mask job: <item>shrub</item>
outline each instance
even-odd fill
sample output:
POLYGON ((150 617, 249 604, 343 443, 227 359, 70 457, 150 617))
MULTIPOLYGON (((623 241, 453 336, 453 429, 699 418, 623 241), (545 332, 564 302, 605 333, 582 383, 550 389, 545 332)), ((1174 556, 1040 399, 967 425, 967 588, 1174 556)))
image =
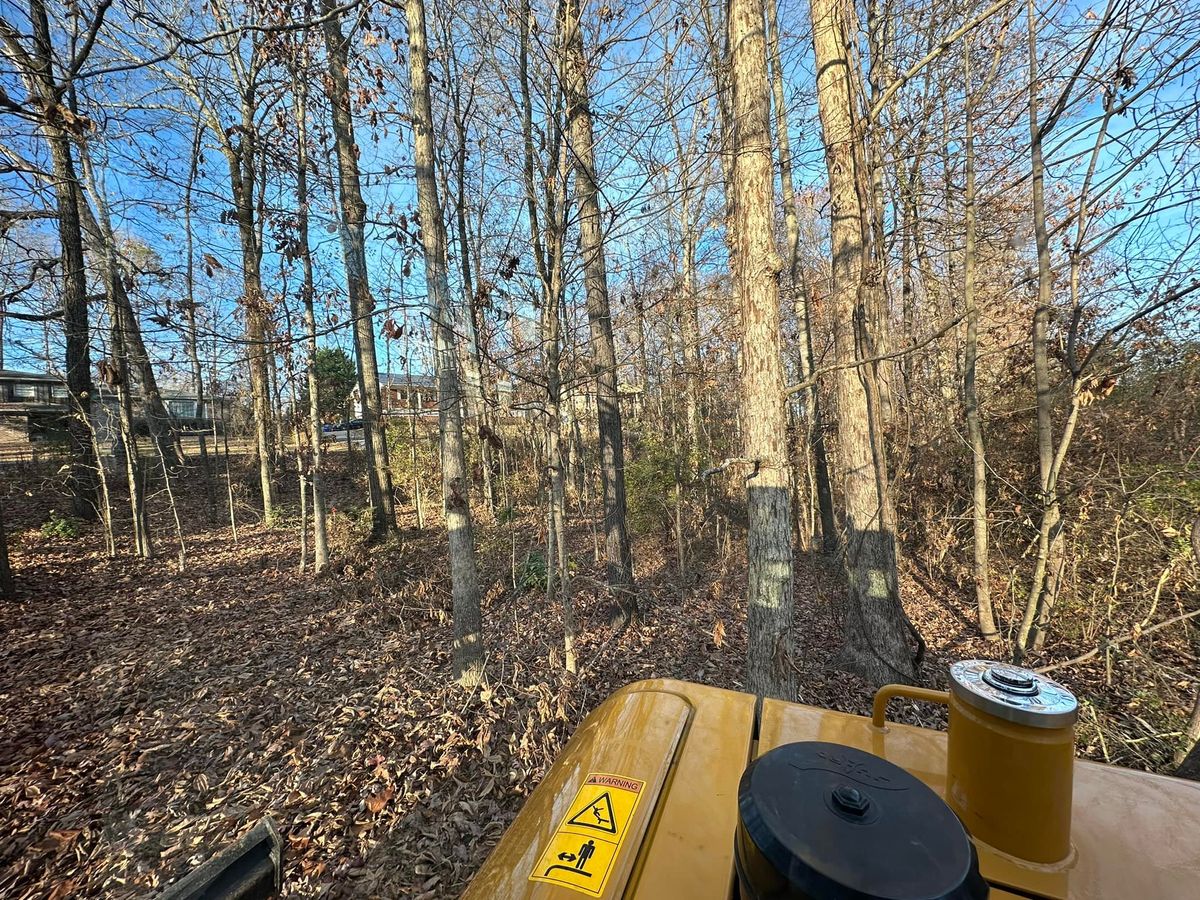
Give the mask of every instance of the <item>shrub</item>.
POLYGON ((530 551, 519 566, 517 572, 517 583, 519 588, 524 591, 530 591, 534 590, 545 591, 548 583, 547 561, 544 554, 538 551, 530 551))
POLYGON ((81 530, 81 524, 79 520, 73 517, 64 515, 52 509, 46 522, 41 525, 40 532, 44 537, 62 540, 73 540, 79 537, 81 530))

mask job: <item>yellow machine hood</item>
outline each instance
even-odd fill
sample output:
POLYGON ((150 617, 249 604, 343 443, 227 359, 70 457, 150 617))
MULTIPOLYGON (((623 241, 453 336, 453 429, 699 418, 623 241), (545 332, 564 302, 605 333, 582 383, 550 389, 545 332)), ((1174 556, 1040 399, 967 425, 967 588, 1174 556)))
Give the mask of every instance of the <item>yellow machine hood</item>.
MULTIPOLYGON (((587 897, 651 900, 726 900, 737 896, 734 854, 739 782, 749 761, 774 748, 799 741, 822 741, 860 749, 902 767, 945 798, 948 737, 942 732, 890 723, 879 729, 867 718, 769 699, 757 706, 755 696, 677 681, 659 680, 634 683, 614 694, 585 719, 464 894, 472 900, 503 898, 571 900, 587 897)), ((1061 863, 1037 866, 975 841, 980 871, 991 887, 990 897, 1107 900, 1193 900, 1200 895, 1200 784, 1081 761, 1074 765, 1070 853, 1061 863)), ((1022 785, 1011 785, 1013 822, 1022 822, 1022 785)))

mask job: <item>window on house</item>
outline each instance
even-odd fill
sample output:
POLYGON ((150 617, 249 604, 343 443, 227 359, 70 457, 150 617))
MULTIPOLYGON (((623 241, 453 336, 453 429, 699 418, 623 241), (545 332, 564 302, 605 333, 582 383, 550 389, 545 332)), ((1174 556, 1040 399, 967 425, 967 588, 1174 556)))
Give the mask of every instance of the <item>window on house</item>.
POLYGON ((37 385, 32 383, 25 383, 17 382, 12 385, 13 391, 13 398, 17 401, 31 401, 37 399, 37 385))
POLYGON ((189 418, 194 415, 195 405, 195 400, 170 400, 168 403, 168 410, 170 415, 175 418, 189 418))

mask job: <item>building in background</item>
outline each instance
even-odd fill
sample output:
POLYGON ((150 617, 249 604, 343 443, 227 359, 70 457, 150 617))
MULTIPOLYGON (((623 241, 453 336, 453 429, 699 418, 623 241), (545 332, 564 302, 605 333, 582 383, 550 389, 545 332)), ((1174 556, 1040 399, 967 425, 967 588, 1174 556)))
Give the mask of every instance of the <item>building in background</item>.
MULTIPOLYGON (((0 369, 0 445, 10 447, 50 442, 65 438, 65 422, 70 408, 68 392, 64 378, 51 374, 0 369)), ((174 428, 185 434, 212 430, 214 415, 218 426, 227 418, 232 400, 228 397, 206 397, 200 410, 195 392, 187 389, 161 391, 174 428)), ((92 410, 98 439, 103 444, 111 443, 118 431, 118 399, 114 390, 98 384, 92 410)), ((135 392, 133 408, 135 429, 140 436, 148 434, 140 394, 135 392)))

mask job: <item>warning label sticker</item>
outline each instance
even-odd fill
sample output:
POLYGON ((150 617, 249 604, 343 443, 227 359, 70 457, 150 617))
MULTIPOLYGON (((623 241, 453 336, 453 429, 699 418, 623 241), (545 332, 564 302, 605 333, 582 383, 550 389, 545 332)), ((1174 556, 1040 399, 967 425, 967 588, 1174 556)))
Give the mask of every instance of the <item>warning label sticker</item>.
POLYGON ((598 897, 603 893, 627 834, 646 782, 621 776, 592 772, 586 778, 568 808, 568 812, 552 836, 530 875, 530 880, 552 883, 598 897))

